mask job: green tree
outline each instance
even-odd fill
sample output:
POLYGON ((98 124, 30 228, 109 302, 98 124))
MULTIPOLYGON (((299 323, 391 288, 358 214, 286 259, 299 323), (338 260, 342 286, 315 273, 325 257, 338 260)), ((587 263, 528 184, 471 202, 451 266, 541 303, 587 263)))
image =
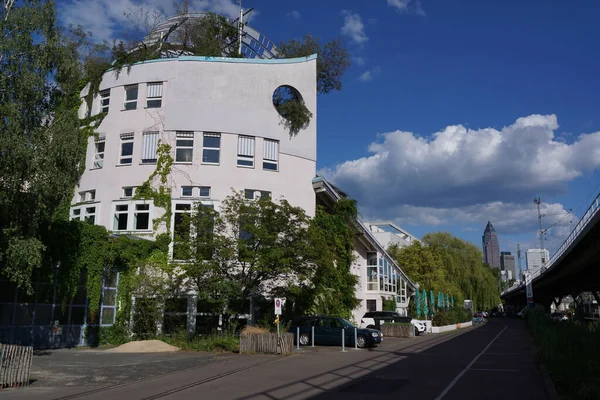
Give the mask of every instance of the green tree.
POLYGON ((21 287, 29 289, 33 270, 44 262, 47 246, 41 238, 54 221, 66 218, 73 191, 81 172, 84 150, 87 143, 87 131, 80 129, 81 123, 77 115, 83 70, 78 61, 80 41, 72 40, 57 25, 54 1, 25 0, 15 4, 8 15, 8 9, 0 8, 0 240, 0 273, 21 287))
POLYGON ((219 213, 198 204, 189 219, 189 226, 192 234, 182 234, 188 227, 175 227, 177 237, 174 246, 189 248, 189 262, 181 266, 185 273, 195 284, 198 292, 206 292, 224 301, 232 313, 243 313, 248 300, 262 294, 268 295, 279 288, 286 287, 289 281, 304 280, 310 270, 309 263, 313 254, 308 235, 309 219, 301 208, 291 206, 286 200, 281 200, 276 203, 266 196, 257 201, 248 201, 242 192, 235 192, 221 202, 219 213))

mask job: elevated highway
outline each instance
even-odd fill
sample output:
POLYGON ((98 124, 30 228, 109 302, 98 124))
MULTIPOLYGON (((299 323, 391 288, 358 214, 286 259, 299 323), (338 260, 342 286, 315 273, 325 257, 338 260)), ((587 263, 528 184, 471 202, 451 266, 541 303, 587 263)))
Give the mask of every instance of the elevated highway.
MULTIPOLYGON (((575 227, 560 247, 542 268, 532 275, 532 283, 534 302, 542 305, 548 309, 554 300, 557 304, 565 295, 571 295, 580 307, 578 296, 583 292, 592 292, 599 304, 600 280, 600 192, 575 227)), ((501 293, 501 298, 508 304, 518 308, 526 305, 526 290, 524 282, 520 282, 501 293)))

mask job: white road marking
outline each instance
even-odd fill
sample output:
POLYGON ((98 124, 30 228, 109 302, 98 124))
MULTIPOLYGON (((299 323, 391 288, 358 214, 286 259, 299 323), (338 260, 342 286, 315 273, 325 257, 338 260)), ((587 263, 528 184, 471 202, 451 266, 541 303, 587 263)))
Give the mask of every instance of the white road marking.
POLYGON ((434 400, 442 400, 444 397, 453 387, 460 379, 471 367, 485 352, 497 339, 507 328, 506 325, 503 330, 491 340, 487 346, 468 364, 466 368, 461 371, 440 394, 434 400))

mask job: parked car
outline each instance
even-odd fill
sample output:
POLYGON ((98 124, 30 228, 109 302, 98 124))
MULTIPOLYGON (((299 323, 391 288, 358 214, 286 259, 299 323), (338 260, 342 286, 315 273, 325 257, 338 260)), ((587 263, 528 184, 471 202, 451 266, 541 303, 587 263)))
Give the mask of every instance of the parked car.
POLYGON ((392 322, 401 323, 411 323, 415 328, 415 337, 422 333, 426 332, 426 326, 425 322, 417 320, 407 316, 401 316, 398 312, 384 311, 377 311, 375 312, 368 312, 361 318, 360 327, 362 328, 381 329, 381 325, 392 322))
POLYGON ((555 312, 549 315, 550 318, 557 321, 568 321, 569 319, 568 315, 565 314, 561 312, 555 312))
POLYGON ((355 336, 355 328, 357 329, 356 336, 356 343, 358 348, 371 347, 383 341, 383 335, 379 330, 356 327, 346 320, 338 317, 318 316, 304 316, 296 319, 291 323, 288 332, 295 334, 294 340, 298 340, 296 337, 299 327, 299 343, 304 346, 311 344, 312 336, 312 327, 314 327, 314 345, 342 345, 342 329, 345 329, 344 334, 345 345, 350 346, 354 346, 355 336))

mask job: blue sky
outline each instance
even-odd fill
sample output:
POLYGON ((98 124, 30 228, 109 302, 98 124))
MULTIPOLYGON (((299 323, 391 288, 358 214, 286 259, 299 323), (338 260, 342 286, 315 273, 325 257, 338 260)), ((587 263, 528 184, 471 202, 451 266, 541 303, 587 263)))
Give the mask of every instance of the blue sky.
MULTIPOLYGON (((490 219, 499 233, 502 250, 515 251, 517 242, 524 248, 537 247, 537 216, 533 198, 541 196, 544 228, 562 221, 547 232, 547 246, 552 252, 567 235, 578 218, 565 215, 569 208, 579 217, 600 190, 600 79, 600 54, 598 50, 600 1, 521 0, 499 1, 463 0, 354 0, 300 1, 244 0, 244 8, 256 8, 250 24, 276 42, 310 33, 327 40, 343 36, 353 57, 353 64, 344 77, 342 91, 318 97, 318 170, 358 200, 363 218, 392 220, 419 237, 429 232, 444 230, 480 245, 485 224, 490 219)), ((172 11, 171 1, 101 0, 58 0, 61 21, 82 23, 101 38, 118 38, 123 11, 142 5, 172 11)), ((231 0, 191 0, 195 10, 207 10, 234 15, 238 6, 231 0)))

